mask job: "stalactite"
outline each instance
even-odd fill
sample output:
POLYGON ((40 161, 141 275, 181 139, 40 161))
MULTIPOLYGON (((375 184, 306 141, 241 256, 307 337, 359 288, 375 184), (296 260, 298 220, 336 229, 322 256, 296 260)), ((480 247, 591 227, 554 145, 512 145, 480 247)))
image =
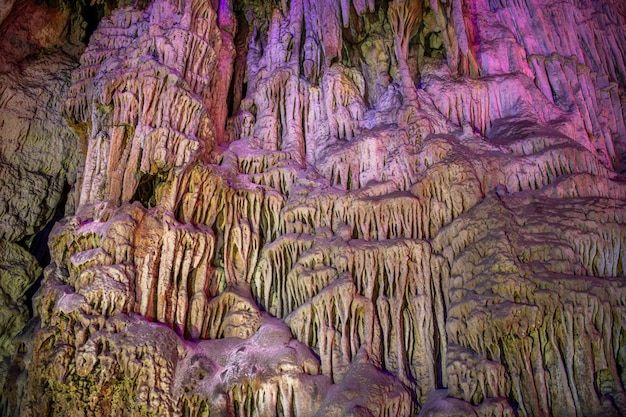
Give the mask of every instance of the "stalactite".
MULTIPOLYGON (((451 294, 447 330, 449 341, 470 349, 469 355, 484 355, 503 371, 489 383, 500 387, 497 392, 485 386, 480 373, 463 376, 459 363, 448 355, 448 378, 457 391, 456 396, 478 404, 487 396, 510 396, 527 405, 523 412, 528 415, 544 412, 550 408, 550 402, 560 398, 559 412, 570 412, 583 408, 588 412, 620 412, 621 389, 616 387, 623 383, 613 364, 614 358, 606 349, 604 343, 614 344, 613 337, 623 332, 621 324, 610 319, 606 322, 598 317, 615 317, 613 312, 595 313, 600 309, 619 308, 622 289, 602 290, 590 294, 584 289, 594 285, 592 276, 602 270, 602 276, 609 276, 619 268, 621 256, 611 256, 615 243, 623 228, 622 222, 603 218, 612 238, 602 237, 586 244, 565 236, 548 237, 545 225, 535 225, 533 218, 550 210, 561 211, 563 207, 543 206, 532 211, 522 210, 520 205, 534 204, 528 198, 512 196, 501 200, 508 210, 501 210, 497 221, 491 220, 489 232, 471 236, 455 231, 451 234, 439 233, 434 246, 436 251, 452 249, 451 278, 451 294), (615 407, 601 401, 583 379, 572 375, 589 375, 604 368, 606 391, 617 398, 615 407), (570 359, 575 355, 589 355, 598 359, 589 364, 575 363, 570 359), (599 242, 605 242, 613 247, 605 251, 607 258, 593 256, 599 242), (500 257, 498 270, 489 267, 481 260, 495 256, 500 257), (559 375, 569 381, 569 390, 565 390, 555 383, 559 375), (438 246, 439 239, 449 235, 451 245, 446 248, 438 246), (460 264, 473 265, 473 274, 461 273, 460 264), (549 354, 551 360, 538 368, 534 363, 549 354), (532 237, 543 235, 541 242, 551 241, 547 247, 532 237), (452 240, 464 240, 456 249, 452 240), (591 255, 596 266, 589 265, 591 255), (484 291, 485 285, 492 289, 489 293, 484 291), (574 339, 587 341, 578 344, 574 339), (586 397, 584 406, 579 400, 586 397), (609 263, 611 270, 604 269, 609 263)), ((569 227, 585 229, 584 212, 597 203, 586 201, 586 209, 572 209, 562 221, 569 227)), ((483 221, 478 206, 467 221, 483 221)), ((498 204, 497 200, 491 199, 481 204, 498 204)), ((466 230, 469 223, 461 222, 460 227, 466 230)))
POLYGON ((536 0, 398 0, 250 1, 152 0, 119 7, 98 0, 67 11, 41 4, 13 5, 9 16, 0 15, 0 49, 8 58, 0 64, 0 218, 0 286, 7 319, 0 328, 0 414, 14 415, 315 416, 348 415, 389 416, 426 415, 536 416, 626 414, 625 228, 626 186, 619 172, 624 154, 624 7, 614 1, 571 0, 549 5, 536 0), (28 249, 69 188, 67 209, 49 235, 50 261, 33 301, 34 319, 26 327, 26 288, 40 274, 28 249), (53 44, 63 30, 37 28, 41 18, 18 25, 15 14, 40 8, 67 25, 67 43, 53 44), (70 76, 82 19, 92 12, 103 16, 70 76), (34 189, 48 189, 44 197, 34 195, 34 189))

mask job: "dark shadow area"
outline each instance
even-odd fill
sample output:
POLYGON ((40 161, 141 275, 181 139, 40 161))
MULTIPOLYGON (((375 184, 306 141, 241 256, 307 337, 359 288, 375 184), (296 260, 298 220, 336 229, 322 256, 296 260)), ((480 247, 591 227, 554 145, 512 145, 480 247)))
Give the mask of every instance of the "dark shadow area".
POLYGON ((237 17, 238 25, 238 29, 234 41, 236 51, 233 68, 233 73, 227 99, 228 113, 228 117, 231 117, 238 113, 241 101, 246 96, 247 88, 247 76, 246 72, 247 66, 247 58, 249 38, 249 25, 244 15, 240 13, 237 17))
POLYGON ((146 208, 151 208, 156 206, 156 191, 160 184, 162 184, 167 176, 167 173, 145 174, 143 175, 140 180, 135 193, 130 202, 138 201, 146 208))
MULTIPOLYGON (((51 258, 48 243, 50 233, 55 224, 65 216, 65 208, 69 194, 71 190, 70 185, 66 182, 62 191, 61 197, 56 207, 52 218, 40 232, 35 235, 30 246, 29 251, 37 260, 40 266, 44 268, 50 264, 51 258)), ((40 286, 43 278, 43 271, 33 285, 25 293, 26 298, 30 301, 40 286)), ((32 307, 32 303, 28 302, 27 304, 29 308, 31 316, 33 315, 32 307)))
POLYGON ((82 17, 86 23, 85 36, 85 43, 88 44, 91 36, 97 28, 100 21, 105 15, 105 9, 104 5, 98 4, 91 5, 88 1, 83 7, 81 12, 82 17))

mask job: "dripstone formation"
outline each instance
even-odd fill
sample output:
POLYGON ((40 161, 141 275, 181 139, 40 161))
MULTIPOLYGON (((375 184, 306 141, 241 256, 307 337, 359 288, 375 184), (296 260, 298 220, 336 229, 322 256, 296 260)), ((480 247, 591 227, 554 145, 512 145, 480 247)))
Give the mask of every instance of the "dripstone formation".
POLYGON ((622 0, 298 0, 4 1, 0 1, 0 355, 1 416, 536 416, 626 416, 626 180, 620 174, 626 165, 626 5, 622 0))

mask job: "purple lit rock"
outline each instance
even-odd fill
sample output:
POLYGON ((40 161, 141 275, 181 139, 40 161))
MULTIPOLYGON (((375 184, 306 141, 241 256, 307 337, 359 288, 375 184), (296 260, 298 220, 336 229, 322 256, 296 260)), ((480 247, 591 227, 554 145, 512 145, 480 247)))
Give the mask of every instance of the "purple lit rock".
POLYGON ((2 317, 10 324, 1 328, 1 415, 266 416, 513 416, 626 415, 626 284, 626 183, 621 175, 626 149, 625 106, 626 11, 620 1, 450 1, 240 1, 158 0, 151 1, 0 5, 0 33, 15 35, 0 42, 8 58, 2 65, 0 175, 2 317), (28 292, 40 270, 31 254, 47 223, 49 255, 41 283, 28 292), (50 17, 50 27, 28 26, 29 13, 50 17), (67 208, 53 228, 52 214, 60 203, 67 208))

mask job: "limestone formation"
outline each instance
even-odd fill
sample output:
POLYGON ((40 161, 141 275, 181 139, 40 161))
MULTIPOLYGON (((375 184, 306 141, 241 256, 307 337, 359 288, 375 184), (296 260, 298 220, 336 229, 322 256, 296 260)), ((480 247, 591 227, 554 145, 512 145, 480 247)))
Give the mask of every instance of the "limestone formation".
POLYGON ((293 0, 287 1, 186 0, 43 2, 0 2, 0 48, 7 57, 0 65, 0 317, 0 414, 8 416, 495 416, 563 416, 626 415, 626 182, 622 175, 626 153, 626 9, 621 1, 467 0, 293 0), (46 239, 50 257, 37 248, 46 239))
MULTIPOLYGON (((55 9, 41 8, 32 2, 4 2, 0 3, 0 42, 2 53, 0 76, 0 228, 0 301, 0 383, 15 372, 15 366, 11 364, 13 355, 18 353, 12 340, 25 326, 31 314, 32 287, 41 275, 41 263, 46 263, 46 245, 47 233, 55 218, 72 212, 75 206, 73 198, 67 194, 75 185, 81 174, 81 152, 77 136, 66 124, 61 114, 61 102, 68 89, 72 69, 77 67, 77 46, 65 41, 69 34, 70 14, 55 9)), ((8 398, 15 404, 16 398, 8 398)))

